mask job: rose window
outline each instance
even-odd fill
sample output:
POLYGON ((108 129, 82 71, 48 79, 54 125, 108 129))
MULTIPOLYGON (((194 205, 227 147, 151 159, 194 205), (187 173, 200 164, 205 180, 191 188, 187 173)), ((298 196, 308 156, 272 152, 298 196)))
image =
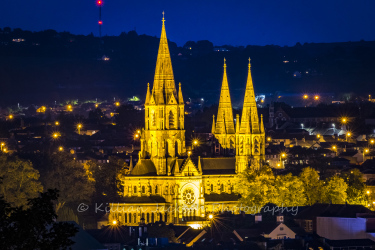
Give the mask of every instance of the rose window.
POLYGON ((183 193, 182 197, 184 201, 187 205, 189 205, 193 203, 194 203, 195 199, 194 192, 193 190, 189 188, 190 189, 186 189, 183 193))

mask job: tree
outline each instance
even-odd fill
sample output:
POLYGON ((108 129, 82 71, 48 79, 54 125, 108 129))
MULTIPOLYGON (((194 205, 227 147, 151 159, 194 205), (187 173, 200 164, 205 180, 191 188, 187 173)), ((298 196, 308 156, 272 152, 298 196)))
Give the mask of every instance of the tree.
POLYGON ((13 157, 4 154, 0 156, 0 196, 3 196, 4 200, 13 206, 27 206, 27 200, 38 196, 39 192, 43 191, 43 187, 39 181, 39 172, 34 169, 30 161, 21 160, 17 157, 13 157))
POLYGON ((318 172, 310 167, 304 168, 299 177, 303 184, 304 188, 304 192, 306 199, 306 204, 308 205, 312 205, 317 202, 321 201, 321 193, 323 190, 323 184, 321 180, 320 179, 318 172))
POLYGON ((239 199, 240 206, 248 206, 244 210, 248 212, 256 213, 266 204, 270 202, 275 202, 277 195, 277 191, 275 185, 275 177, 273 173, 271 168, 267 166, 263 166, 260 170, 249 169, 242 173, 239 177, 238 187, 237 191, 241 196, 240 201, 239 199))
POLYGON ((277 201, 275 201, 276 205, 285 207, 298 206, 302 206, 306 204, 306 199, 304 187, 304 183, 297 177, 299 176, 294 176, 290 173, 286 175, 280 175, 276 177, 275 185, 277 190, 277 201))
POLYGON ((122 191, 123 187, 121 185, 121 180, 125 175, 129 174, 129 167, 123 159, 113 156, 109 157, 109 163, 102 164, 92 161, 85 163, 86 168, 87 167, 88 171, 95 183, 95 189, 97 196, 105 196, 109 199, 115 198, 118 194, 118 193, 122 191))
POLYGON ((331 178, 330 178, 328 182, 324 188, 324 196, 325 202, 329 202, 333 204, 344 204, 346 201, 347 197, 347 193, 346 193, 348 185, 345 182, 341 177, 335 176, 331 178))
POLYGON ((347 191, 346 189, 347 197, 347 202, 350 204, 364 205, 365 207, 368 203, 368 198, 366 194, 366 186, 364 182, 363 181, 363 174, 357 169, 352 169, 354 170, 343 172, 342 171, 341 176, 348 186, 347 191))
POLYGON ((75 243, 70 239, 78 232, 78 228, 73 224, 65 222, 55 222, 57 216, 54 210, 53 201, 56 201, 58 197, 58 190, 48 190, 48 191, 39 195, 40 196, 29 200, 27 209, 23 209, 23 207, 13 207, 0 196, 0 235, 1 249, 38 249, 42 250, 53 249, 66 249, 75 243))
POLYGON ((59 208, 63 207, 67 203, 80 202, 89 201, 94 190, 93 182, 90 182, 87 174, 84 168, 77 162, 75 160, 71 154, 63 152, 60 152, 52 155, 50 163, 51 169, 47 174, 44 182, 47 188, 56 188, 60 191, 60 195, 59 202, 56 206, 56 210, 58 213, 59 208))

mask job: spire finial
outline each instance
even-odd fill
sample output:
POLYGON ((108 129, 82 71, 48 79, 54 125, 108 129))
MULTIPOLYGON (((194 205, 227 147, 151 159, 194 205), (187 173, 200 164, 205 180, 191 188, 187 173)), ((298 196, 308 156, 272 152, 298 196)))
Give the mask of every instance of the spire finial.
POLYGON ((224 68, 226 68, 226 60, 224 56, 224 68))
POLYGON ((179 82, 179 87, 181 87, 181 82, 179 82))
POLYGON ((251 61, 250 57, 248 58, 249 64, 248 65, 250 69, 251 65, 250 61, 251 61))
POLYGON ((162 12, 163 16, 163 20, 162 18, 163 24, 163 26, 165 21, 164 16, 165 12, 164 11, 162 12))
POLYGON ((151 84, 147 83, 147 86, 149 89, 149 85, 151 84))

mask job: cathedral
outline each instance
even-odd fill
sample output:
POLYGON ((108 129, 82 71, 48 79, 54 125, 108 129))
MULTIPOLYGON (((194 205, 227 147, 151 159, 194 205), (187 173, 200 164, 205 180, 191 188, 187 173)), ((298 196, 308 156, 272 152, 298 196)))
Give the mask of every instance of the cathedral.
POLYGON ((241 212, 238 203, 239 196, 236 192, 237 175, 248 168, 259 168, 265 159, 265 135, 262 116, 259 120, 252 81, 250 59, 248 66, 248 74, 241 120, 238 114, 234 120, 226 70, 226 62, 224 58, 223 76, 217 118, 213 117, 212 133, 220 144, 224 152, 233 153, 236 157, 207 158, 191 156, 185 145, 184 117, 185 113, 181 83, 176 87, 163 17, 161 34, 152 89, 147 85, 145 104, 145 125, 141 132, 139 160, 134 167, 130 166, 130 174, 123 177, 121 181, 123 188, 123 196, 120 203, 110 204, 109 222, 115 220, 122 225, 138 225, 143 219, 146 224, 161 221, 178 225, 188 225, 195 228, 201 227, 206 223, 208 214, 227 210, 236 213, 241 212))

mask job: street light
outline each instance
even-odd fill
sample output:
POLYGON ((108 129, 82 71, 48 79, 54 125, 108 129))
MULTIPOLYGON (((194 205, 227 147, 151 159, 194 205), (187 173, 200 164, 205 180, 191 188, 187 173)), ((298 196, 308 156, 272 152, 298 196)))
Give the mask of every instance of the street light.
POLYGON ((56 132, 52 134, 53 139, 58 139, 59 136, 60 138, 60 133, 58 132, 56 132))
POLYGON ((363 150, 363 162, 365 162, 365 154, 369 152, 369 149, 367 148, 363 150))
POLYGON ((60 125, 59 121, 55 121, 55 125, 58 126, 60 125))
POLYGON ((342 123, 345 124, 347 123, 347 118, 343 117, 341 120, 342 123))
POLYGON ((319 134, 317 134, 317 138, 320 139, 321 135, 319 134))
POLYGON ((82 128, 82 124, 78 124, 77 126, 79 136, 80 134, 80 129, 82 128))
POLYGON ((115 104, 116 106, 120 106, 120 102, 116 102, 115 104))
POLYGON ((308 95, 306 93, 303 97, 304 99, 308 99, 308 95))
POLYGON ((1 152, 3 150, 3 146, 5 146, 5 143, 3 142, 1 142, 1 152))
POLYGON ((9 119, 13 119, 13 115, 11 113, 9 116, 9 119))
POLYGON ((286 158, 287 154, 286 156, 286 152, 285 154, 284 152, 280 154, 280 166, 282 162, 282 167, 285 168, 284 163, 285 160, 281 160, 284 158, 286 158))
POLYGON ((332 149, 335 153, 335 156, 337 156, 337 147, 338 146, 334 145, 333 144, 332 149))
POLYGON ((61 145, 59 148, 59 151, 63 151, 63 147, 61 145))
POLYGON ((348 136, 350 140, 351 133, 349 132, 347 132, 346 135, 346 141, 348 141, 348 136))
POLYGON ((270 142, 272 140, 271 137, 267 137, 267 141, 270 142))
POLYGON ((320 97, 317 95, 313 98, 316 100, 319 100, 320 97))

